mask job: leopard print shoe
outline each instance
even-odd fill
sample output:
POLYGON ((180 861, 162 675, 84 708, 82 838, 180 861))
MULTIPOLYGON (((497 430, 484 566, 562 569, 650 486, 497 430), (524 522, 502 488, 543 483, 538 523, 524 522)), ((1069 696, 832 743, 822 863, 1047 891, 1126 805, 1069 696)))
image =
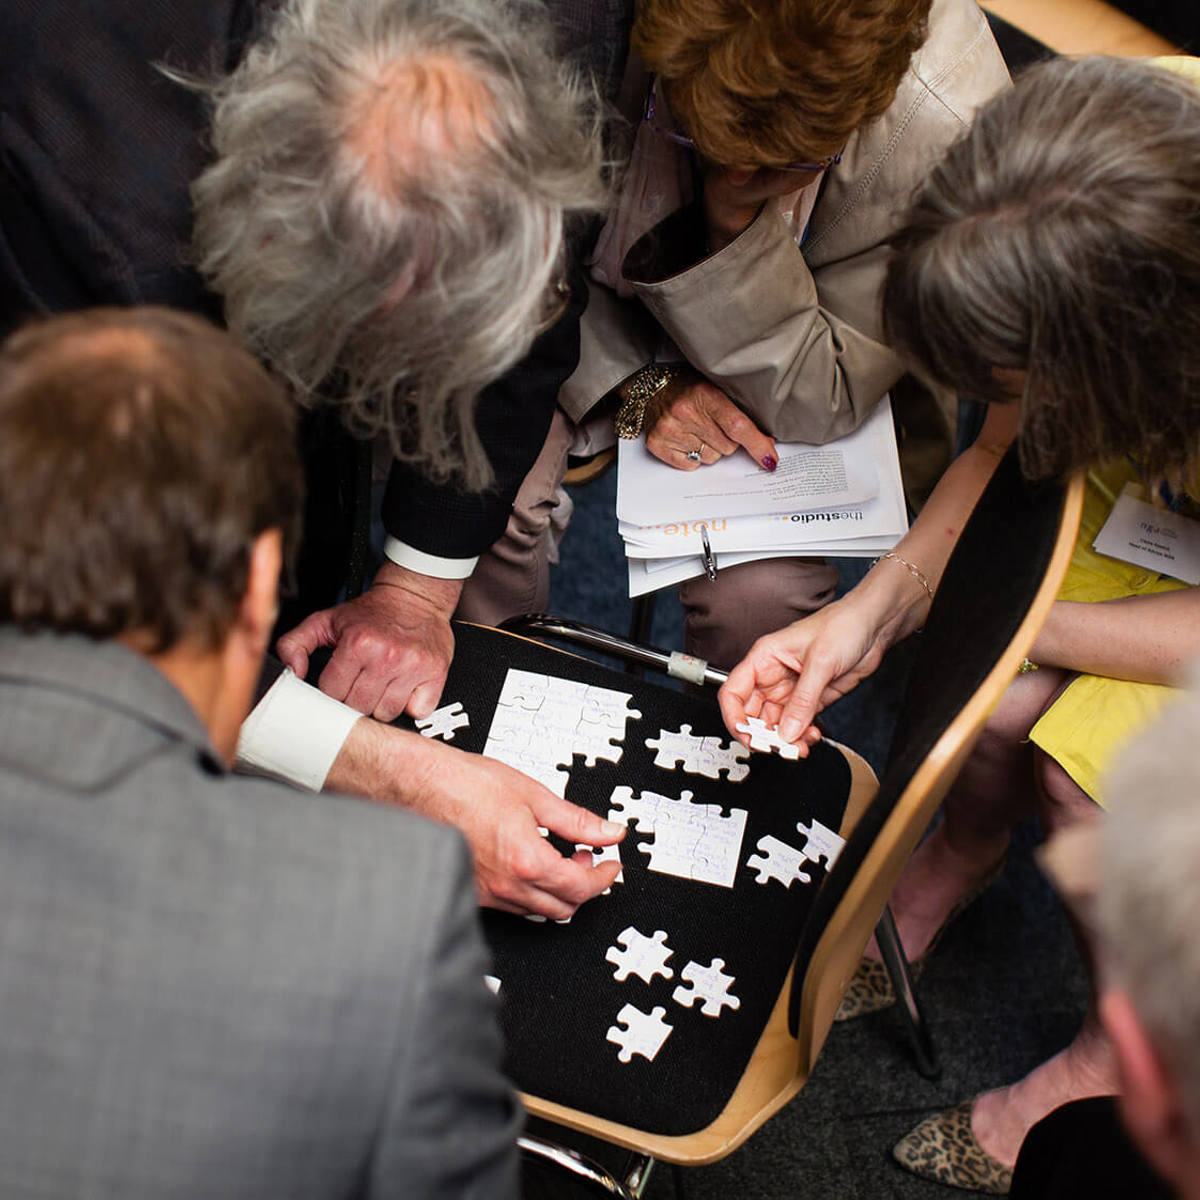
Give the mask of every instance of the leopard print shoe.
POLYGON ((894 1146, 892 1154, 899 1164, 917 1175, 957 1188, 994 1195, 1009 1195, 1013 1171, 986 1153, 976 1140, 971 1127, 971 1116, 974 1100, 969 1100, 956 1107, 931 1116, 917 1126, 894 1146))
MULTIPOLYGON (((833 1020, 838 1022, 854 1019, 887 1008, 896 1002, 890 978, 882 961, 862 957, 833 1020)), ((923 959, 909 964, 910 977, 914 980, 918 978, 924 965, 923 959)))

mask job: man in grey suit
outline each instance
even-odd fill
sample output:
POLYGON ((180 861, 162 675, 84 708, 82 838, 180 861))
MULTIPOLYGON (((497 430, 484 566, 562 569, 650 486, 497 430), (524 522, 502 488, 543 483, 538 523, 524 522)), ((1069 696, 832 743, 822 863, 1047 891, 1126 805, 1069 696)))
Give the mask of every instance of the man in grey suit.
POLYGON ((498 1068, 500 1049, 466 848, 457 832, 366 802, 308 795, 227 772, 275 613, 278 576, 301 493, 288 405, 262 369, 223 334, 192 317, 159 309, 103 310, 57 318, 15 334, 0 351, 0 1187, 3 1197, 436 1197, 514 1195, 519 1106, 498 1068))

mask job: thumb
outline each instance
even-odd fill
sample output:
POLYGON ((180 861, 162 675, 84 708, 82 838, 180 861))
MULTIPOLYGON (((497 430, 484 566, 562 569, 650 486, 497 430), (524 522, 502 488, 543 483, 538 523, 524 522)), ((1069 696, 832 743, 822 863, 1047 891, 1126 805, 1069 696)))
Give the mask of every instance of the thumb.
POLYGON ((312 614, 293 629, 279 638, 276 645, 276 652, 282 662, 291 669, 302 680, 306 678, 311 653, 319 647, 333 645, 335 641, 332 625, 331 610, 323 610, 312 614))
POLYGON ((404 710, 415 719, 423 718, 433 712, 441 695, 444 677, 434 680, 426 680, 411 691, 404 710))
POLYGON ((812 724, 820 705, 820 699, 829 681, 827 676, 808 668, 804 670, 785 705, 778 726, 778 734, 783 740, 794 743, 812 724))

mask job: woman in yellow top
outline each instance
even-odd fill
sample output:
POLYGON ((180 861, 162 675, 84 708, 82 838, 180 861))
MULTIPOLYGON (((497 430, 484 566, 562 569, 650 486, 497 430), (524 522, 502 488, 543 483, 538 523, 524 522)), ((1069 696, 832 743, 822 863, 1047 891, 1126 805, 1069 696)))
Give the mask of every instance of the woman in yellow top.
MULTIPOLYGON (((756 714, 802 745, 815 714, 874 671, 887 647, 922 625, 935 587, 961 528, 998 461, 1019 431, 1022 466, 1036 477, 1102 464, 1090 477, 1084 525, 1065 586, 1034 646, 1031 667, 1007 691, 945 804, 945 819, 916 852, 890 901, 909 957, 919 961, 949 917, 995 876, 1014 825, 1037 806, 1046 832, 1095 817, 1101 797, 1097 780, 1112 751, 1160 706, 1183 663, 1200 652, 1200 594, 1156 572, 1095 554, 1090 542, 1127 481, 1182 508, 1200 448, 1200 92, 1163 67, 1115 60, 1044 63, 987 106, 926 183, 896 244, 884 301, 889 330, 916 370, 990 405, 980 437, 948 470, 908 535, 843 600, 756 643, 721 692, 729 729, 756 714)), ((1005 1194, 1020 1143, 1031 1125, 1067 1100, 1118 1090, 1101 1025, 1091 1012, 1073 1044, 1022 1080, 926 1121, 895 1148, 903 1165, 961 1187, 1005 1194)), ((863 1011, 889 1000, 879 965, 867 958, 849 997, 863 1011)))

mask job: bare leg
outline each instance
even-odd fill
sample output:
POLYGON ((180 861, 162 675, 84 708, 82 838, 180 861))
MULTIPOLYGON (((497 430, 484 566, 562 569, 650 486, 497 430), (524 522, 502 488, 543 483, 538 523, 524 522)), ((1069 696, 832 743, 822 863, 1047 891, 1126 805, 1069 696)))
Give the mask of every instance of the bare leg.
MULTIPOLYGON (((1035 809, 1034 748, 1026 739, 1029 731, 1057 694, 1066 678, 1062 672, 1046 669, 1017 677, 1006 691, 946 799, 941 823, 921 844, 906 867, 889 901, 908 959, 920 958, 954 909, 981 884, 1006 854, 1013 827, 1035 809)), ((879 958, 873 939, 866 951, 868 957, 879 958)))
MULTIPOLYGON (((1118 1085, 1110 1047, 1095 1013, 1094 995, 1082 1027, 1070 1045, 1013 1085, 982 1094, 976 1100, 972 1114, 972 1127, 979 1144, 994 1158, 1011 1167, 1029 1128, 1063 1103, 1092 1096, 1115 1094, 1118 1085)), ((1078 788, 1062 768, 1039 751, 1035 763, 1040 795, 1039 810, 1047 836, 1067 826, 1100 818, 1100 809, 1078 788)), ((1074 925, 1085 959, 1091 969, 1091 954, 1080 927, 1074 925)))

